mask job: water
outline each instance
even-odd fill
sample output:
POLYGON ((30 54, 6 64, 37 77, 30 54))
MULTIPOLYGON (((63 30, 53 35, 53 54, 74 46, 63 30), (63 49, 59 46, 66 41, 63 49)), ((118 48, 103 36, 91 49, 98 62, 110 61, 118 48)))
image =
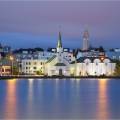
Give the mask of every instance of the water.
POLYGON ((61 118, 67 119, 71 118, 72 119, 99 119, 101 120, 106 119, 104 120, 111 119, 120 119, 120 80, 118 79, 94 79, 96 80, 90 79, 80 79, 82 80, 77 79, 77 80, 73 79, 69 80, 70 79, 56 79, 52 80, 48 79, 49 80, 41 79, 28 79, 30 80, 24 79, 25 80, 19 79, 15 79, 11 80, 0 80, 0 119, 14 119, 23 119, 21 118, 27 119, 31 118, 32 119, 40 119, 46 118, 46 119, 50 118, 51 119, 56 118, 63 119, 61 118))

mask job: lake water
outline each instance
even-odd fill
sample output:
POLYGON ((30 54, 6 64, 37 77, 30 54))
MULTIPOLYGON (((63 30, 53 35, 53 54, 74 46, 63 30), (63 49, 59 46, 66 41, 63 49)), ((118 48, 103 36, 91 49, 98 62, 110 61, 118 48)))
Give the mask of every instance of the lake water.
POLYGON ((27 119, 31 118, 32 119, 40 119, 46 118, 46 119, 50 118, 51 119, 56 118, 63 119, 61 118, 67 119, 71 118, 72 119, 99 119, 101 120, 106 119, 104 120, 111 119, 120 119, 120 80, 118 79, 75 79, 52 79, 23 79, 14 79, 12 80, 0 80, 0 119, 14 119, 23 119, 21 118, 27 119))

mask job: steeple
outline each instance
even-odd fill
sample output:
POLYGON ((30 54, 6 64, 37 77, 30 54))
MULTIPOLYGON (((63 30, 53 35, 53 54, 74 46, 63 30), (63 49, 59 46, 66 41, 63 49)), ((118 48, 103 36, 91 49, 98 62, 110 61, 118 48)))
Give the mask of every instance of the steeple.
POLYGON ((62 48, 62 42, 61 37, 61 33, 59 31, 59 37, 57 45, 57 48, 62 48))
POLYGON ((57 44, 57 52, 59 53, 63 52, 63 49, 61 37, 61 33, 59 31, 59 36, 57 44))
POLYGON ((89 33, 88 29, 86 29, 83 34, 83 50, 88 50, 89 48, 89 33))

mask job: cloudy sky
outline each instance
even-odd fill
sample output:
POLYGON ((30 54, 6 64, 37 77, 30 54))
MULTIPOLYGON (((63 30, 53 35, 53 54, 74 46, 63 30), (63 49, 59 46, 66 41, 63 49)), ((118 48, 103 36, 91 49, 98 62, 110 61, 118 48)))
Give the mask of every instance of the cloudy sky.
POLYGON ((17 1, 0 1, 0 42, 3 44, 12 46, 13 48, 38 47, 45 47, 43 48, 52 47, 56 47, 57 40, 58 38, 59 26, 61 26, 60 28, 62 35, 63 46, 65 47, 76 48, 81 48, 82 46, 82 34, 85 28, 88 28, 90 35, 90 41, 93 47, 94 46, 99 46, 101 45, 107 48, 114 47, 120 47, 120 1, 95 1, 88 0, 84 1, 61 1, 63 2, 57 1, 21 1, 23 2, 17 1))

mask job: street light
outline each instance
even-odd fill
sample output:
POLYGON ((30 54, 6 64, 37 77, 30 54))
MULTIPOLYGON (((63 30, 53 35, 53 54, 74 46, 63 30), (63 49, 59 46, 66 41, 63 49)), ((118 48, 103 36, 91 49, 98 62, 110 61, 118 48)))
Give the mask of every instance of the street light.
POLYGON ((2 76, 2 62, 0 62, 0 76, 2 76))
POLYGON ((11 67, 11 75, 13 75, 13 63, 14 57, 12 56, 10 56, 10 60, 12 64, 11 67))

